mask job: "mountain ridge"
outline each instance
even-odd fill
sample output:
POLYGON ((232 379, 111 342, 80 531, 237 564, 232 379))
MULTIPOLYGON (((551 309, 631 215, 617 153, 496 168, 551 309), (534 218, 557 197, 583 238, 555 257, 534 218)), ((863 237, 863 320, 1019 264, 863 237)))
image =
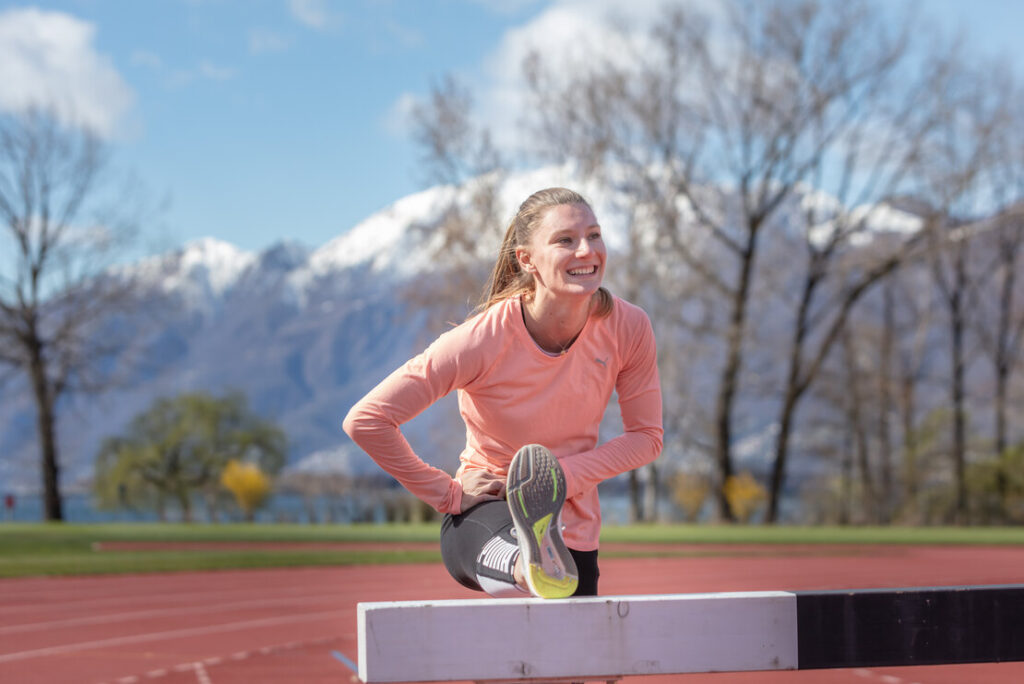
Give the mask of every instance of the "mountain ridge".
MULTIPOLYGON (((203 238, 124 267, 142 283, 150 322, 129 321, 142 361, 127 384, 97 397, 73 397, 61 404, 59 427, 63 480, 67 484, 89 480, 92 461, 102 439, 118 433, 156 398, 188 391, 244 391, 254 410, 278 423, 290 437, 290 468, 322 471, 336 467, 354 474, 376 472, 376 466, 342 434, 341 421, 349 406, 422 347, 430 314, 403 299, 401 286, 417 276, 436 272, 428 231, 412 230, 413 225, 434 225, 451 202, 464 199, 454 187, 439 186, 400 199, 315 250, 286 239, 253 253, 216 238, 203 238)), ((22 382, 10 382, 0 392, 0 481, 14 491, 38 490, 33 404, 22 382)), ((520 201, 534 189, 552 185, 580 187, 586 196, 604 198, 594 204, 613 255, 627 243, 624 226, 628 219, 611 196, 592 183, 574 183, 570 169, 557 167, 508 175, 497 190, 505 215, 511 217, 520 201)), ((426 460, 439 467, 453 469, 464 439, 453 416, 453 397, 447 398, 402 429, 426 460)))

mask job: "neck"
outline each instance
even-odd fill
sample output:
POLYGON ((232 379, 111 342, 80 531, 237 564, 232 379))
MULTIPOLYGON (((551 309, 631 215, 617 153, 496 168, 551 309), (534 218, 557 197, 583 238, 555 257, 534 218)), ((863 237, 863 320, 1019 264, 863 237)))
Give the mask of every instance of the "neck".
POLYGON ((577 301, 555 300, 534 294, 531 298, 524 296, 522 302, 524 321, 531 336, 542 349, 554 353, 563 353, 570 347, 585 325, 589 316, 592 297, 587 297, 577 301))

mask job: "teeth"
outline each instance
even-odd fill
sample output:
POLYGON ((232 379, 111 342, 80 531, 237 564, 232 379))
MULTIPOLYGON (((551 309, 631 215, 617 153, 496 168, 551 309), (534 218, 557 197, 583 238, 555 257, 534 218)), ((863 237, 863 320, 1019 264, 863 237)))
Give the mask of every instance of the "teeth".
POLYGON ((595 265, 591 267, 585 268, 573 269, 569 270, 569 275, 586 275, 590 274, 595 273, 597 268, 595 265))

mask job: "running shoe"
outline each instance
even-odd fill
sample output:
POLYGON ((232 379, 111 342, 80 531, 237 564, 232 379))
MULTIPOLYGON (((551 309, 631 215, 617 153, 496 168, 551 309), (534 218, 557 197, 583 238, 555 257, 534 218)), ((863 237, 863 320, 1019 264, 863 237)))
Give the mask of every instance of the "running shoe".
POLYGON ((544 446, 533 444, 522 447, 515 455, 510 465, 507 481, 507 499, 515 526, 516 534, 528 587, 533 595, 542 598, 562 598, 570 596, 577 590, 578 572, 574 561, 561 536, 561 511, 566 495, 566 482, 564 473, 556 458, 544 446))

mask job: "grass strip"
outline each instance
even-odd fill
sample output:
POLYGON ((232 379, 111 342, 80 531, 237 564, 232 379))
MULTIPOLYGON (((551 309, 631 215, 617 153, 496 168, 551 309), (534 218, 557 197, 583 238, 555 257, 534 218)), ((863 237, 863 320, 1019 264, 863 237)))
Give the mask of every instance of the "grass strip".
POLYGON ((0 577, 194 571, 229 569, 439 562, 441 552, 403 549, 401 544, 413 542, 437 542, 440 533, 438 524, 313 526, 293 525, 113 524, 18 524, 0 524, 0 577), (344 550, 293 548, 278 548, 233 550, 218 548, 218 544, 231 542, 259 543, 306 542, 372 542, 395 544, 394 550, 344 550), (183 542, 209 544, 210 549, 192 550, 99 551, 96 547, 104 542, 134 542, 183 542))
POLYGON ((322 552, 297 551, 279 552, 240 552, 224 551, 178 552, 155 551, 147 552, 91 553, 86 552, 50 553, 0 558, 0 578, 34 576, 114 574, 242 569, 416 563, 429 563, 440 562, 440 552, 396 550, 392 552, 322 552))
MULTIPOLYGON (((379 525, 311 525, 101 524, 89 525, 0 523, 0 577, 186 571, 229 569, 432 562, 440 561, 439 550, 411 550, 401 546, 412 542, 438 543, 438 523, 379 525), (313 549, 309 548, 223 549, 217 544, 229 542, 260 543, 293 543, 368 542, 394 544, 395 549, 313 549), (118 541, 210 543, 209 549, 97 551, 97 543, 118 541)), ((715 556, 746 555, 757 553, 741 545, 1024 545, 1024 529, 968 527, 920 528, 894 527, 767 527, 711 525, 637 525, 605 527, 601 536, 603 544, 629 543, 650 546, 636 549, 607 548, 604 557, 715 556), (703 545, 737 545, 737 549, 699 549, 703 545)))
POLYGON ((791 545, 818 544, 898 545, 1024 545, 1024 528, 1014 527, 931 527, 873 526, 840 527, 836 526, 773 526, 653 524, 649 525, 607 526, 602 531, 601 542, 622 542, 660 544, 787 544, 791 545))

